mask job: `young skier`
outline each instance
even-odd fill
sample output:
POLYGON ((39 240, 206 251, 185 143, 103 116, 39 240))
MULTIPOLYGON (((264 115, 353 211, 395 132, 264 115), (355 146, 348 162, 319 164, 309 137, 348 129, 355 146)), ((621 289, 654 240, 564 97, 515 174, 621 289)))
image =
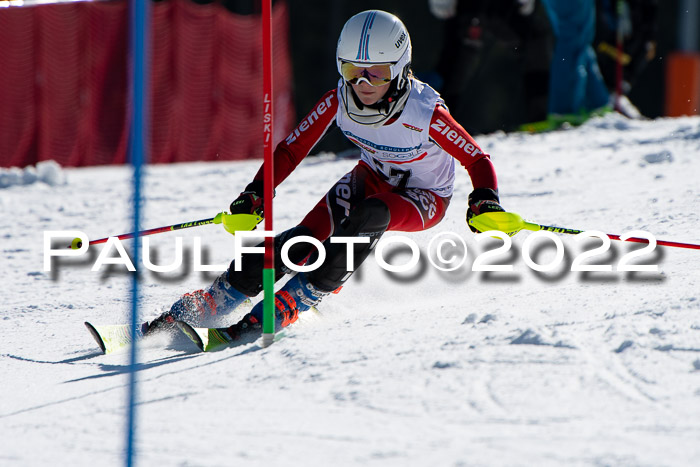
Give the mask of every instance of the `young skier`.
MULTIPOLYGON (((352 275, 346 268, 348 253, 346 243, 330 243, 330 237, 368 237, 369 243, 356 243, 352 246, 356 268, 368 255, 386 230, 414 232, 431 228, 442 220, 452 195, 456 159, 469 172, 474 189, 468 199, 467 219, 484 212, 503 211, 499 203, 496 176, 490 159, 449 113, 442 99, 431 87, 411 76, 411 41, 407 30, 398 18, 386 12, 371 9, 355 15, 344 25, 338 41, 336 58, 340 79, 337 88, 326 93, 313 109, 274 151, 274 186, 281 184, 333 125, 337 125, 347 138, 361 149, 361 158, 356 167, 339 180, 297 226, 275 236, 276 281, 291 271, 282 264, 279 252, 286 241, 297 236, 311 236, 324 243, 327 259, 313 272, 295 274, 275 295, 276 327, 284 327, 295 321, 300 313, 317 304, 324 296, 340 287, 352 275)), ((171 325, 177 319, 194 324, 206 314, 229 313, 248 298, 258 295, 262 289, 263 254, 243 255, 240 271, 236 271, 233 263, 209 288, 184 295, 165 313, 143 328, 144 334, 171 325)), ((263 214, 263 167, 230 207, 231 213, 263 214)), ((232 341, 248 333, 261 333, 262 306, 262 301, 226 332, 232 341)), ((297 265, 314 259, 315 251, 309 243, 301 242, 290 248, 288 256, 297 265)))

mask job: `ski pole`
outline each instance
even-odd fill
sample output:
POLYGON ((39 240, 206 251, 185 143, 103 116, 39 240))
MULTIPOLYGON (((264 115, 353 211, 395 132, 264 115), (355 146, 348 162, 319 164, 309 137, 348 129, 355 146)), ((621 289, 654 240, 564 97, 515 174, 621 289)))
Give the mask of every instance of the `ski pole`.
MULTIPOLYGON (((133 238, 136 236, 144 236, 196 227, 211 224, 223 224, 224 228, 230 233, 235 234, 236 231, 248 230, 253 230, 258 223, 262 220, 262 217, 254 214, 229 214, 225 212, 220 212, 215 217, 211 218, 188 222, 166 226, 154 228, 138 232, 133 232, 89 241, 89 245, 99 244, 107 242, 109 238, 126 239, 133 238)), ((72 242, 69 248, 74 249, 78 249, 82 246, 82 242, 81 238, 75 238, 72 242)))
MULTIPOLYGON (((583 230, 552 226, 541 225, 523 220, 521 216, 515 213, 509 212, 488 212, 472 218, 467 222, 481 232, 492 230, 503 231, 511 237, 522 230, 538 231, 545 230, 557 233, 570 234, 575 235, 584 232, 583 230)), ((695 244, 661 240, 656 240, 657 245, 681 248, 696 249, 700 250, 700 244, 695 244)), ((625 241, 640 243, 649 243, 649 240, 645 238, 631 237, 624 240, 625 241)), ((612 234, 606 234, 610 239, 622 241, 620 235, 612 234)))

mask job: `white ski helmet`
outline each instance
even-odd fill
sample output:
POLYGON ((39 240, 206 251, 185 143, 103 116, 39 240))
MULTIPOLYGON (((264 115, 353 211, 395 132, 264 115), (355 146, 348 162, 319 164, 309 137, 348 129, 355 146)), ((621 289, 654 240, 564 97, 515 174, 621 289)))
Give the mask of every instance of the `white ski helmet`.
MULTIPOLYGON (((348 117, 359 123, 378 126, 403 109, 410 87, 409 75, 412 51, 410 37, 405 26, 395 15, 379 10, 367 10, 352 17, 345 23, 338 40, 336 56, 338 72, 343 76, 343 64, 351 64, 358 68, 389 64, 390 74, 386 81, 392 83, 383 99, 376 104, 368 106, 361 103, 344 77, 341 86, 341 99, 348 117)), ((370 83, 369 79, 359 78, 370 83)))

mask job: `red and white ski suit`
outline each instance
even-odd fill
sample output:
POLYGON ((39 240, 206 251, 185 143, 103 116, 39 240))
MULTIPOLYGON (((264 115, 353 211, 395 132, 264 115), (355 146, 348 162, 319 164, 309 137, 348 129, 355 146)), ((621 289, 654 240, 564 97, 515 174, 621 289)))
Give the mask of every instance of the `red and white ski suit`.
MULTIPOLYGON (((340 86, 326 93, 309 113, 284 141, 280 142, 274 152, 274 186, 278 186, 310 152, 335 123, 348 139, 360 148, 361 159, 353 170, 340 179, 306 216, 300 224, 310 229, 314 237, 322 241, 332 235, 339 224, 359 202, 369 198, 378 198, 389 207, 391 219, 387 230, 404 231, 420 231, 434 226, 443 218, 453 191, 455 159, 469 172, 473 187, 497 189, 497 179, 490 159, 467 132, 453 119, 437 92, 417 79, 411 79, 411 90, 402 113, 379 127, 360 124, 348 118, 339 99, 340 86)), ((254 180, 262 180, 264 171, 261 167, 254 180)))

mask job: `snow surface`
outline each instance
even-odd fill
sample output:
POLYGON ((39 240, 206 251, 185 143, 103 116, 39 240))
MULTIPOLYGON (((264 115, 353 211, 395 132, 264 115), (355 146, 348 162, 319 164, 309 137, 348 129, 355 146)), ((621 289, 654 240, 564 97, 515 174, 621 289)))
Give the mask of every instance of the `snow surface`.
MULTIPOLYGON (((466 172, 458 167, 457 188, 445 221, 430 231, 405 235, 420 244, 423 262, 412 271, 389 276, 371 257, 339 294, 327 298, 316 315, 289 327, 285 338, 262 350, 256 344, 203 354, 181 335, 152 337, 140 346, 137 440, 138 466, 290 465, 294 466, 643 465, 700 465, 700 251, 660 247, 639 261, 659 265, 659 272, 570 272, 572 258, 601 242, 578 243, 573 236, 561 235, 566 254, 563 266, 550 273, 536 273, 524 264, 520 248, 530 232, 516 234, 512 250, 493 261, 515 265, 511 273, 470 271, 475 255, 501 244, 495 240, 477 243, 464 224, 465 200, 471 188, 466 172), (453 232, 466 239, 470 257, 460 270, 443 274, 426 262, 428 242, 440 232, 453 232)), ((120 266, 90 271, 101 246, 91 247, 92 257, 61 259, 52 272, 43 271, 43 234, 50 230, 80 230, 94 238, 131 231, 131 170, 127 167, 62 169, 67 183, 11 184, 0 192, 2 267, 0 370, 0 465, 120 466, 124 459, 129 351, 103 356, 82 324, 86 319, 98 325, 129 322, 131 278, 120 266)), ((498 169, 503 206, 534 222, 618 234, 642 228, 660 239, 700 243, 700 118, 630 121, 611 114, 577 128, 545 134, 494 134, 477 138, 498 169)), ((145 178, 144 228, 207 218, 224 209, 257 170, 259 161, 149 166, 145 178)), ((293 226, 355 161, 325 155, 307 159, 276 192, 276 230, 293 226)), ((142 317, 155 317, 181 294, 208 285, 216 273, 195 273, 184 267, 173 273, 143 273, 142 317)), ((173 261, 175 237, 182 237, 190 267, 194 236, 202 237, 208 264, 227 263, 232 256, 232 237, 216 225, 150 237, 160 265, 173 261)), ((614 242, 611 251, 597 258, 598 263, 614 265, 637 245, 614 242)), ((554 254, 553 248, 532 249, 541 264, 554 254)), ((401 265, 409 256, 399 251, 391 261, 401 265)), ((220 323, 233 322, 239 314, 220 318, 220 323)))

